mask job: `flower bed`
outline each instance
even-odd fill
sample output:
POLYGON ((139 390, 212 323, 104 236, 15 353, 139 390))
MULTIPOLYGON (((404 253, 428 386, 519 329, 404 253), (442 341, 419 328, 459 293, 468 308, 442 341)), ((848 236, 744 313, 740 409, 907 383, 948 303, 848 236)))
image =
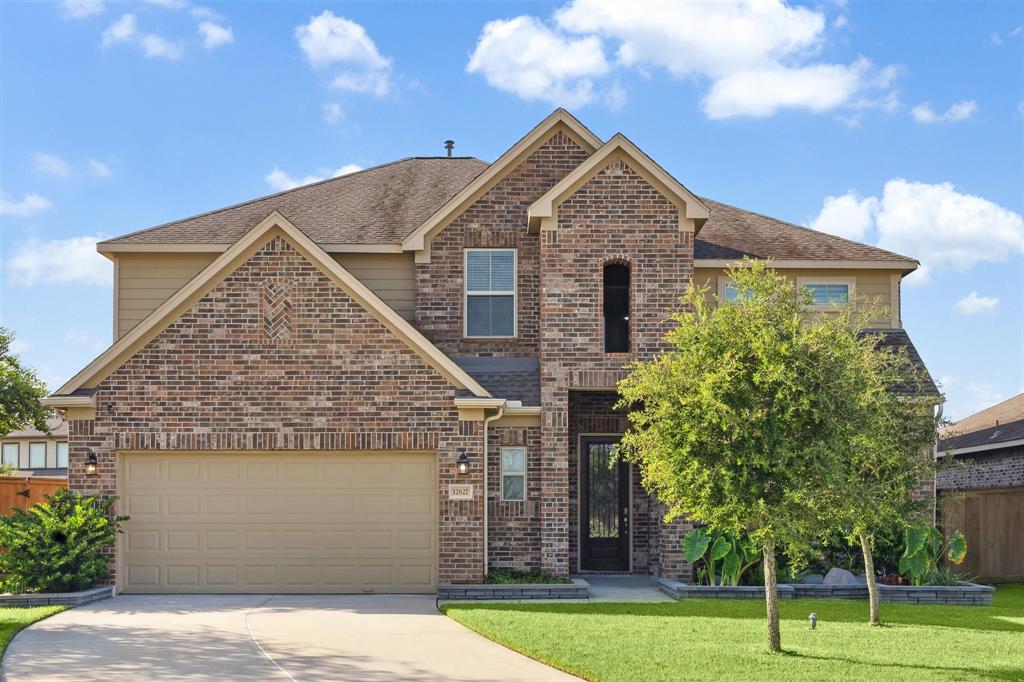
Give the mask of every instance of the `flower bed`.
MULTIPOLYGON (((966 582, 962 582, 955 586, 878 585, 879 597, 881 602, 923 604, 970 605, 988 605, 992 603, 993 587, 966 582)), ((659 579, 659 587, 663 593, 676 599, 691 598, 758 598, 764 598, 764 588, 760 586, 719 586, 693 585, 667 579, 659 579)), ((779 599, 808 598, 868 599, 867 585, 785 584, 779 584, 778 589, 779 599)))

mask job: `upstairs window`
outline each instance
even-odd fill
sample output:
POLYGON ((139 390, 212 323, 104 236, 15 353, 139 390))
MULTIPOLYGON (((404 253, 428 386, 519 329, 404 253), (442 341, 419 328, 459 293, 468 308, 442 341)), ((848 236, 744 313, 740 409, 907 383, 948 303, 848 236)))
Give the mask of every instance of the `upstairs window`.
POLYGON ((45 468, 46 464, 46 443, 30 443, 29 450, 29 468, 45 468))
POLYGON ((2 463, 10 466, 16 469, 20 467, 19 460, 19 443, 4 443, 2 446, 2 463))
POLYGON ((68 468, 68 450, 69 444, 66 442, 58 442, 56 447, 57 459, 56 464, 57 468, 68 468))
POLYGON ((606 353, 625 353, 630 351, 630 266, 620 263, 611 263, 604 266, 603 277, 604 348, 606 353))
POLYGON ((516 331, 516 249, 468 249, 465 253, 465 336, 470 337, 515 337, 516 331))
POLYGON ((811 308, 818 310, 828 310, 838 305, 845 305, 853 301, 853 279, 798 278, 798 285, 810 293, 812 299, 811 308))

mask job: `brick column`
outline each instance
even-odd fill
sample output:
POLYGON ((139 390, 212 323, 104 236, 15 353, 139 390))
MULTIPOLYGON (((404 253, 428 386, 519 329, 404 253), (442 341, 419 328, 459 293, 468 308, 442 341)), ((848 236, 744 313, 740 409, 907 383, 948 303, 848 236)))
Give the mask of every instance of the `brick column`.
POLYGON ((569 506, 568 453, 568 391, 563 387, 553 387, 549 389, 542 388, 544 410, 542 414, 541 439, 542 450, 541 461, 540 531, 541 537, 541 568, 556 575, 569 575, 569 506))
POLYGON ((485 497, 483 486, 483 473, 485 464, 482 457, 483 432, 482 421, 459 421, 456 433, 443 435, 437 451, 439 510, 439 580, 443 582, 464 583, 479 583, 483 581, 483 508, 485 497), (449 500, 449 486, 453 483, 474 485, 474 496, 472 500, 449 500), (464 453, 468 455, 470 464, 467 474, 459 475, 456 471, 458 459, 464 453))
POLYGON ((658 570, 659 577, 688 581, 693 581, 693 567, 685 558, 682 549, 682 537, 693 528, 694 524, 685 519, 677 518, 667 523, 664 520, 665 507, 659 503, 652 505, 656 520, 658 532, 658 542, 660 549, 660 556, 658 570))

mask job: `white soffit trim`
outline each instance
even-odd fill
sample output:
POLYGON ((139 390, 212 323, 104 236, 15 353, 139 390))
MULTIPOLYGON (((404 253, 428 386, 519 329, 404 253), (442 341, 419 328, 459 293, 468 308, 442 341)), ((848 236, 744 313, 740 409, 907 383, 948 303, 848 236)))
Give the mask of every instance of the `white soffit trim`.
POLYGON ((353 299, 456 387, 469 390, 477 396, 486 397, 491 396, 480 384, 428 340, 408 322, 396 313, 367 287, 278 212, 274 211, 241 238, 125 335, 55 392, 54 396, 65 396, 82 387, 94 387, 124 363, 193 305, 198 300, 246 261, 250 256, 274 237, 280 235, 305 257, 348 293, 353 299))
POLYGON ((942 457, 951 455, 956 456, 993 450, 1010 448, 1024 445, 1024 439, 1013 440, 994 443, 989 443, 960 448, 953 448, 950 450, 937 450, 936 455, 942 457))
POLYGON ((536 126, 464 188, 453 197, 403 240, 402 246, 403 250, 416 251, 424 250, 431 236, 465 208, 481 194, 495 184, 510 170, 516 167, 526 153, 537 143, 545 140, 555 127, 564 126, 591 153, 601 147, 602 141, 567 111, 562 108, 558 108, 536 126))
POLYGON ((537 230, 544 219, 555 219, 558 205, 584 183, 603 169, 614 155, 623 154, 634 170, 641 174, 669 199, 681 208, 681 219, 692 220, 697 228, 710 216, 710 209, 697 197, 621 133, 617 133, 612 138, 580 165, 533 203, 528 210, 529 226, 531 230, 537 230))

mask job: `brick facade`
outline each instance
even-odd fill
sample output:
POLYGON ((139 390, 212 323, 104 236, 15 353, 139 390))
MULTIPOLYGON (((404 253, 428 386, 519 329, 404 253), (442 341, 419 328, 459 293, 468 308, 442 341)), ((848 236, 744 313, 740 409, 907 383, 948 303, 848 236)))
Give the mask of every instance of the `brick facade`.
MULTIPOLYGON (((558 207, 557 229, 541 233, 541 313, 542 435, 542 565, 546 569, 563 575, 571 570, 572 520, 570 481, 570 392, 575 390, 614 389, 627 361, 649 358, 666 347, 663 337, 669 328, 668 318, 693 275, 693 234, 680 230, 678 208, 624 162, 618 159, 608 163, 558 207), (612 260, 630 265, 631 353, 604 353, 603 340, 602 299, 603 266, 612 260)), ((666 569, 658 569, 667 577, 685 577, 685 568, 673 563, 666 569)), ((681 525, 677 521, 675 528, 659 524, 659 534, 678 534, 681 525)), ((673 537, 659 539, 658 545, 672 546, 673 537)))
POLYGON ((541 479, 534 474, 539 470, 541 452, 539 427, 504 427, 488 429, 488 487, 489 569, 540 570, 540 531, 539 502, 541 491, 541 479), (502 501, 501 494, 500 450, 502 446, 525 446, 527 454, 527 485, 525 501, 502 501))
POLYGON ((939 469, 936 476, 936 486, 939 491, 972 490, 991 488, 1024 486, 1024 446, 1016 446, 966 455, 957 456, 954 461, 939 469))
POLYGON ((306 451, 401 449, 437 451, 438 468, 440 580, 459 582, 478 581, 482 576, 482 470, 477 466, 458 482, 476 484, 477 500, 448 502, 447 485, 455 480, 456 461, 463 451, 479 462, 482 446, 482 423, 458 421, 453 386, 281 238, 276 236, 97 387, 95 420, 71 422, 69 485, 73 490, 117 494, 117 451, 207 450, 306 451), (99 455, 98 476, 84 476, 84 460, 90 447, 99 455), (287 290, 290 332, 282 333, 280 292, 287 290), (267 329, 266 291, 272 291, 271 330, 267 329))
POLYGON ((539 352, 539 296, 540 276, 538 235, 527 233, 525 223, 528 206, 588 157, 588 153, 563 132, 557 132, 432 239, 430 247, 430 262, 416 264, 416 326, 423 334, 446 353, 457 355, 492 354, 510 356, 536 356, 539 352), (468 339, 463 336, 464 248, 517 248, 517 301, 518 333, 515 339, 468 339))

